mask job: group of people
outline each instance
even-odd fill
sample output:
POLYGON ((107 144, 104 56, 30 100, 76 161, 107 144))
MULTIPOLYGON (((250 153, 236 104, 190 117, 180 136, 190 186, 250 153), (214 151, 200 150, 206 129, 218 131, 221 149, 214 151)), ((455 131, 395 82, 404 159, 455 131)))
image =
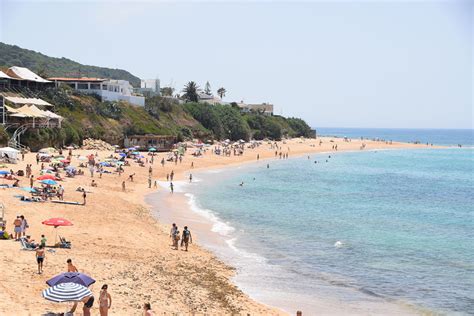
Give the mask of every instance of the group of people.
POLYGON ((173 222, 170 232, 170 238, 172 242, 172 246, 174 250, 178 250, 179 248, 179 241, 181 240, 180 246, 185 248, 184 251, 188 251, 189 242, 190 243, 192 243, 192 236, 190 231, 187 226, 184 226, 183 232, 181 234, 178 227, 175 222, 174 224, 173 222))

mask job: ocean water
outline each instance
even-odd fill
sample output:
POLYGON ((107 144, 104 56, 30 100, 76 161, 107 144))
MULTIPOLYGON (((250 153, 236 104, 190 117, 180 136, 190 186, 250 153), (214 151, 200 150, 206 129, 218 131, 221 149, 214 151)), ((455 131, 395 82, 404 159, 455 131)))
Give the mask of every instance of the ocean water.
MULTIPOLYGON (((474 153, 472 148, 452 148, 446 149, 393 150, 311 155, 293 159, 264 161, 232 169, 202 172, 195 175, 197 182, 184 188, 194 211, 207 217, 213 224, 213 230, 225 240, 227 246, 213 249, 228 262, 237 267, 238 272, 235 280, 242 289, 257 299, 293 312, 300 305, 308 316, 318 313, 316 300, 326 300, 356 308, 360 305, 376 302, 413 306, 414 310, 448 314, 474 314, 474 153)), ((359 312, 367 314, 363 307, 359 312)))
POLYGON ((413 142, 418 141, 422 143, 432 143, 438 145, 457 145, 459 144, 470 147, 474 146, 474 129, 393 129, 371 128, 316 128, 318 135, 357 138, 362 137, 372 139, 376 138, 388 140, 407 142, 413 142))

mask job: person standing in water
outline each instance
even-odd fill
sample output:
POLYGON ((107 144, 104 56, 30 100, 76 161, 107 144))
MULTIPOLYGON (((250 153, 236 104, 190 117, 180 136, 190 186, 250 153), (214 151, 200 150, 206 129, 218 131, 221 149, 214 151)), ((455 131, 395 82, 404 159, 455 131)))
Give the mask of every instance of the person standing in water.
POLYGON ((172 193, 173 195, 174 191, 174 186, 172 182, 170 182, 170 193, 172 193))
POLYGON ((190 184, 192 181, 192 177, 193 179, 192 174, 190 174, 189 179, 190 184))

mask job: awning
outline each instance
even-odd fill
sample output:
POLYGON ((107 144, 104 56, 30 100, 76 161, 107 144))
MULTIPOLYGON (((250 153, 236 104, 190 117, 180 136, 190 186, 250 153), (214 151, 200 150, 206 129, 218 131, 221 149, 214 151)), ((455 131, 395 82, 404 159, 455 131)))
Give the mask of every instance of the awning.
POLYGON ((37 98, 31 98, 17 97, 5 96, 5 98, 6 100, 19 105, 23 104, 27 104, 43 106, 54 106, 49 103, 41 99, 37 98))

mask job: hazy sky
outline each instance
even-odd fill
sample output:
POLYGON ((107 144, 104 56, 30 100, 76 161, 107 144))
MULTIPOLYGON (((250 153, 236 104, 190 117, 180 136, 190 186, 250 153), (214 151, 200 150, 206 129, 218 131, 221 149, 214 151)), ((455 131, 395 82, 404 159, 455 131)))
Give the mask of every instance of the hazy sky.
POLYGON ((473 85, 474 1, 357 1, 254 2, 244 1, 222 2, 171 2, 139 1, 131 2, 97 1, 16 1, 0 0, 0 41, 41 52, 51 56, 69 58, 85 64, 125 69, 142 78, 160 77, 162 85, 171 84, 179 91, 186 81, 195 80, 202 88, 208 79, 214 91, 223 85, 228 91, 225 101, 268 102, 275 104, 277 114, 303 117, 314 127, 370 127, 473 128, 473 85))

